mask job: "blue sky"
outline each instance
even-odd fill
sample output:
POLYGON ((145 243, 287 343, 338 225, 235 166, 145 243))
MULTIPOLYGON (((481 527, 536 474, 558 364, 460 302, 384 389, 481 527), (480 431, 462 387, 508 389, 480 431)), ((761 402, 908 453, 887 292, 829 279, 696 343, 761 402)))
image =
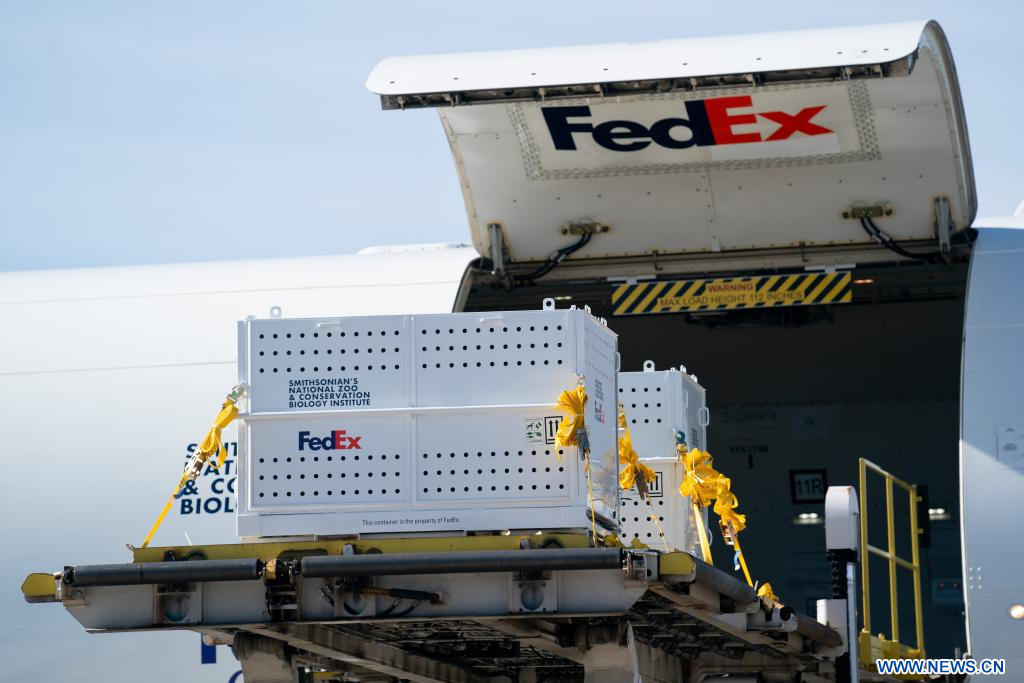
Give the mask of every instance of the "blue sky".
POLYGON ((30 2, 2 4, 0 18, 0 270, 113 265, 342 253, 377 244, 466 240, 468 233, 453 165, 434 111, 385 112, 362 84, 377 60, 393 55, 654 39, 934 18, 944 25, 957 62, 968 120, 982 215, 1010 213, 1024 196, 1017 121, 1024 97, 1019 85, 1021 4, 1004 2, 678 2, 360 3, 356 2, 30 2))

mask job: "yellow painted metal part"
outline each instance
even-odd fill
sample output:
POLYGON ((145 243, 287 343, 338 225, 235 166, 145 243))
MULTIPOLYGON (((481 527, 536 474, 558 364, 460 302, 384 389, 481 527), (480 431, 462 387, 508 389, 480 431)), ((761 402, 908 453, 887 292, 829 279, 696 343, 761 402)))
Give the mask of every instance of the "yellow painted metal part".
POLYGON ((21 587, 22 592, 26 601, 31 603, 48 602, 57 602, 56 589, 56 579, 53 573, 32 573, 27 576, 21 587))
MULTIPOLYGON (((862 631, 858 638, 858 649, 860 657, 860 667, 873 672, 878 672, 875 663, 878 659, 886 658, 891 659, 925 659, 924 651, 909 647, 892 640, 886 639, 883 634, 874 635, 868 632, 862 631)), ((923 676, 911 675, 894 675, 890 677, 902 680, 922 680, 923 676)))
POLYGON ((899 479, 863 457, 859 461, 859 491, 862 595, 862 610, 864 625, 859 638, 860 645, 859 656, 862 667, 875 671, 875 662, 880 658, 925 658, 924 643, 919 538, 922 531, 919 527, 917 515, 918 496, 916 486, 899 479), (869 558, 872 554, 886 560, 888 570, 891 632, 887 639, 884 634, 873 635, 871 628, 869 558), (885 485, 886 537, 886 549, 870 545, 868 535, 868 522, 867 473, 870 471, 882 476, 885 485), (901 568, 912 572, 916 647, 901 644, 899 626, 899 605, 897 593, 897 571, 901 568), (900 557, 897 553, 895 510, 895 486, 903 489, 909 497, 909 519, 911 547, 911 558, 900 557))
POLYGON ((686 577, 695 575, 696 566, 693 557, 689 554, 685 552, 670 552, 659 556, 658 567, 659 565, 659 575, 681 576, 686 577))
POLYGON ((176 558, 197 557, 208 559, 236 559, 255 558, 266 561, 286 555, 297 556, 319 554, 340 555, 346 545, 352 545, 357 553, 375 552, 386 553, 449 552, 461 551, 510 550, 520 549, 522 541, 527 541, 534 548, 548 547, 581 548, 589 547, 589 537, 584 534, 544 534, 538 535, 423 537, 367 539, 340 539, 313 541, 291 541, 209 545, 133 548, 133 562, 157 562, 166 560, 168 552, 172 552, 176 558))

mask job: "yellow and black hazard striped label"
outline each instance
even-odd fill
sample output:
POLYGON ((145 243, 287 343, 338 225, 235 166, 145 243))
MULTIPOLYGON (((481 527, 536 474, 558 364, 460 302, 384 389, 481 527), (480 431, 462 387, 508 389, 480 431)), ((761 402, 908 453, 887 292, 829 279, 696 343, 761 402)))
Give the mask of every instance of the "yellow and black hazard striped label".
POLYGON ((613 316, 648 314, 776 307, 805 305, 849 303, 852 299, 851 272, 837 273, 820 273, 648 282, 618 285, 612 292, 613 316))

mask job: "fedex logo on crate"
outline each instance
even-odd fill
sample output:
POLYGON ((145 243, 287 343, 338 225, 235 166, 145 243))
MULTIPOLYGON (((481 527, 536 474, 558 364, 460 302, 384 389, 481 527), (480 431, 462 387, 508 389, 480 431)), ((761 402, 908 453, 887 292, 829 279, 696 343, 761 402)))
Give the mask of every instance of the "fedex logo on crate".
POLYGON ((687 166, 706 168, 717 163, 735 164, 748 160, 760 160, 824 157, 837 154, 851 155, 864 152, 859 131, 871 123, 860 118, 873 116, 869 105, 853 108, 854 94, 844 83, 794 88, 765 88, 746 93, 694 99, 692 95, 672 94, 601 99, 593 98, 563 103, 516 104, 513 120, 522 146, 528 176, 534 179, 663 172, 688 170, 687 166))
POLYGON ((346 430, 334 430, 322 437, 311 436, 311 431, 298 431, 298 450, 302 451, 308 449, 312 451, 327 450, 340 450, 361 449, 360 443, 362 436, 348 434, 346 430))

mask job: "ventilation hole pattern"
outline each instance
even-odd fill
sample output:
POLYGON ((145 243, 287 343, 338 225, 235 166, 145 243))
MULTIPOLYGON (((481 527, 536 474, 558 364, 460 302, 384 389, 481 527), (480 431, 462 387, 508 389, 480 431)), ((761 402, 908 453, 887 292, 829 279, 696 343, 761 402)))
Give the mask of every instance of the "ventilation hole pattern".
POLYGON ((476 320, 425 322, 415 333, 416 355, 419 370, 428 378, 444 375, 479 376, 479 369, 492 369, 509 373, 520 373, 525 369, 541 369, 548 375, 553 368, 569 368, 569 338, 564 320, 559 316, 545 315, 541 317, 525 315, 502 323, 481 323, 476 320))
POLYGON ((373 452, 361 450, 348 452, 334 451, 306 452, 302 455, 260 456, 253 462, 252 503, 254 507, 307 506, 311 505, 396 502, 405 500, 409 497, 404 475, 407 459, 397 452, 373 452))
POLYGON ((319 330, 310 321, 288 321, 288 325, 265 325, 266 331, 254 334, 251 352, 252 371, 257 375, 285 374, 297 377, 311 377, 334 373, 395 373, 401 371, 406 357, 401 331, 394 321, 375 324, 352 319, 346 321, 344 329, 319 330))
MULTIPOLYGON (((690 428, 696 425, 686 410, 687 397, 684 373, 677 371, 654 371, 650 372, 619 372, 618 397, 625 409, 634 446, 642 458, 675 457, 675 430, 685 433, 688 445, 697 444, 695 431, 690 428)), ((694 398, 695 402, 703 401, 699 395, 694 398)))
POLYGON ((567 498, 573 494, 570 481, 571 463, 565 456, 559 461, 553 446, 514 450, 469 450, 420 452, 416 462, 416 495, 419 500, 511 500, 541 498, 567 498))
POLYGON ((656 515, 663 529, 666 529, 665 503, 664 499, 652 499, 650 508, 647 503, 636 498, 624 498, 620 502, 621 509, 620 520, 622 530, 621 537, 626 544, 630 543, 635 537, 646 543, 660 541, 657 527, 653 520, 656 515), (654 511, 652 515, 652 506, 654 511))

